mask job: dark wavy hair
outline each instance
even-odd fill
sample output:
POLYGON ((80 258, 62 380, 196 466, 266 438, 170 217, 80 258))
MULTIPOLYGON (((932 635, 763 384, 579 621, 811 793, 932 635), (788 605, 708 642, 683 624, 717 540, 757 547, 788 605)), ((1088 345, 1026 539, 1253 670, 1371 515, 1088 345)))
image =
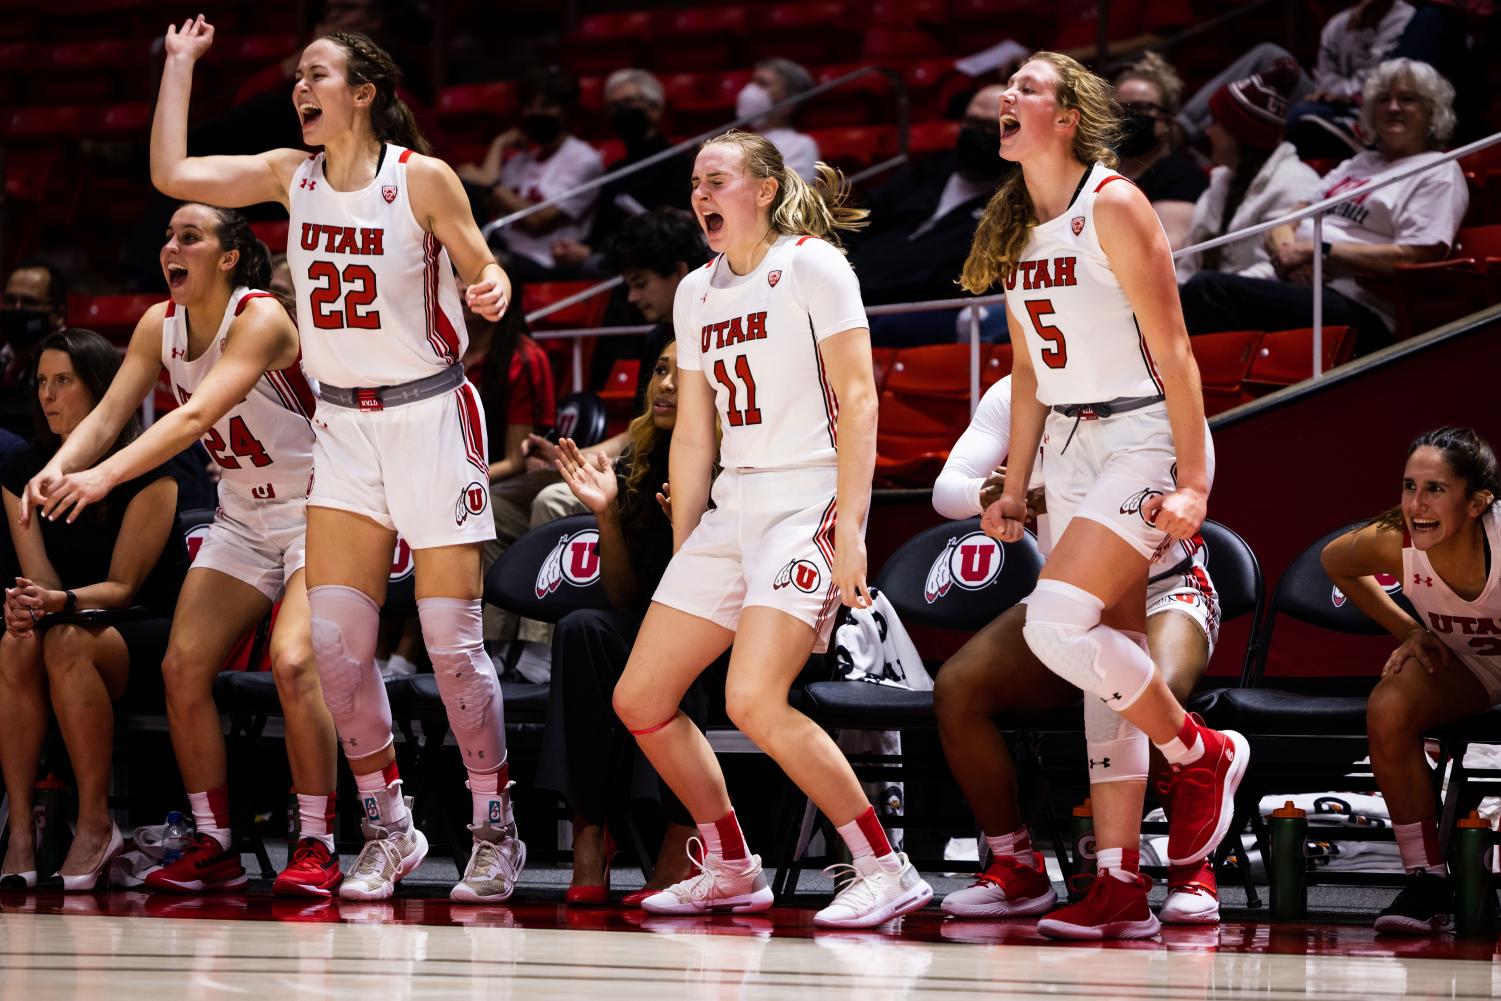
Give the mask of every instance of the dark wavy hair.
POLYGON ((422 134, 410 109, 397 94, 403 73, 388 53, 364 33, 336 31, 323 36, 344 50, 346 57, 346 76, 351 86, 356 87, 369 83, 375 87, 376 94, 371 106, 371 124, 374 135, 380 140, 406 147, 423 154, 431 154, 433 148, 422 134))
POLYGON ((203 203, 183 202, 178 208, 196 204, 215 214, 217 221, 214 234, 225 251, 235 250, 240 254, 231 277, 231 286, 265 290, 269 286, 272 270, 272 258, 268 247, 255 235, 246 216, 236 210, 203 203))
MULTIPOLYGON (((1484 510, 1489 510, 1501 493, 1501 472, 1496 455, 1490 444, 1472 429, 1458 426, 1443 426, 1419 435, 1409 446, 1404 462, 1421 447, 1432 447, 1440 451, 1445 461, 1456 477, 1464 481, 1468 496, 1487 491, 1492 498, 1484 510)), ((1401 531, 1405 526, 1400 506, 1389 509, 1374 519, 1373 523, 1386 530, 1401 531)))
POLYGON ((603 263, 607 271, 619 274, 627 270, 648 270, 660 276, 672 276, 681 262, 690 271, 706 262, 710 256, 702 231, 692 214, 684 210, 667 206, 661 207, 627 218, 621 225, 605 251, 603 263))
MULTIPOLYGON (((32 390, 31 406, 35 433, 34 441, 39 454, 48 459, 61 447, 61 439, 49 426, 42 408, 39 395, 35 388, 40 359, 45 352, 54 350, 66 353, 69 357, 74 371, 89 391, 95 406, 101 401, 120 366, 120 355, 112 344, 97 332, 82 328, 67 328, 46 334, 37 345, 30 371, 32 390)), ((110 455, 140 435, 142 428, 138 415, 132 415, 109 451, 110 455)))

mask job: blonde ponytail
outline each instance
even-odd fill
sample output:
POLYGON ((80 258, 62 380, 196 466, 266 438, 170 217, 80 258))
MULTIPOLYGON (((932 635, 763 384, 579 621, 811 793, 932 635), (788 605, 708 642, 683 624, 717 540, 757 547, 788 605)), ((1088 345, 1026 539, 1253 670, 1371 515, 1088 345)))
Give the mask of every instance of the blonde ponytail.
POLYGON ((856 230, 867 225, 868 211, 849 205, 849 185, 841 172, 823 161, 815 164, 815 181, 811 185, 787 165, 776 146, 760 135, 739 130, 731 130, 704 143, 738 146, 743 152, 745 173, 756 178, 775 178, 778 182, 778 189, 770 207, 770 224, 777 233, 815 236, 843 250, 837 232, 856 230))
MULTIPOLYGON (((958 284, 971 293, 980 294, 1011 278, 1037 219, 1021 170, 1017 170, 1003 183, 989 201, 980 220, 958 284)), ((1044 61, 1053 67, 1059 79, 1055 95, 1059 110, 1075 110, 1080 114, 1072 142, 1072 158, 1087 167, 1097 162, 1113 169, 1119 161, 1114 149, 1120 137, 1121 113, 1110 84, 1073 59, 1060 53, 1041 51, 1026 61, 1044 61)))

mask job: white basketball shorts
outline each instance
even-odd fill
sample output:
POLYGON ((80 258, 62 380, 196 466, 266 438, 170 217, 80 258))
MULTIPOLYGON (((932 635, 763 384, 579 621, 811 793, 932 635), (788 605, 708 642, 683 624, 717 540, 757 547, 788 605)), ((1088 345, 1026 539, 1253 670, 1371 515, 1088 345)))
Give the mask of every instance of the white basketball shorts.
POLYGON ((413 550, 487 541, 495 537, 488 476, 488 450, 483 409, 474 386, 466 382, 453 391, 421 401, 369 412, 327 404, 319 405, 315 417, 314 478, 307 504, 354 512, 400 533, 413 550))
POLYGON ((218 571, 254 587, 274 603, 281 595, 287 582, 305 563, 306 498, 302 496, 266 499, 248 497, 226 484, 220 483, 217 513, 192 562, 192 569, 204 568, 218 571))
POLYGON ((1217 643, 1220 624, 1220 602, 1204 563, 1205 550, 1201 547, 1195 555, 1191 564, 1180 573, 1175 573, 1148 584, 1147 601, 1147 618, 1166 612, 1182 613, 1190 617, 1204 633, 1211 657, 1217 643))
MULTIPOLYGON (((1054 544, 1063 538, 1071 521, 1077 516, 1101 523, 1122 538, 1151 563, 1170 544, 1170 538, 1147 520, 1142 507, 1150 498, 1175 491, 1177 457, 1165 405, 1159 405, 1102 419, 1076 420, 1049 410, 1043 436, 1045 492, 1050 534, 1054 544)), ((1208 474, 1212 482, 1214 470, 1213 444, 1205 425, 1208 474)))
POLYGON ((816 633, 814 652, 826 651, 840 599, 833 575, 837 469, 822 467, 722 471, 710 491, 714 503, 670 563, 652 600, 735 630, 743 607, 770 606, 809 624, 816 633))

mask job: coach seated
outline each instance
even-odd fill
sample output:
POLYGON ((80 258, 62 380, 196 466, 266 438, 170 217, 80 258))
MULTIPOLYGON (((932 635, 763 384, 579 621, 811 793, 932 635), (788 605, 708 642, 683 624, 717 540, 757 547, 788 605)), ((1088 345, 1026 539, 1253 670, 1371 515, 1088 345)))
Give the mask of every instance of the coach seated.
MULTIPOLYGON (((4 506, 23 573, 5 591, 5 634, 0 640, 0 703, 6 714, 0 729, 0 762, 10 800, 10 818, 31 818, 33 788, 51 706, 72 763, 78 794, 77 828, 60 873, 68 890, 91 890, 110 859, 122 849, 121 835, 106 811, 113 737, 112 703, 123 700, 161 702, 160 665, 165 652, 171 615, 189 561, 176 514, 177 484, 161 466, 114 489, 105 499, 77 514, 60 510, 45 515, 34 506, 23 513, 21 499, 27 484, 101 399, 119 366, 118 354, 108 340, 89 330, 67 329, 47 335, 39 344, 35 369, 35 443, 14 453, 3 471, 4 506)), ((33 829, 26 823, 12 823, 2 873, 6 887, 29 888, 36 884, 33 829)), ((133 419, 113 445, 116 450, 141 432, 133 419)))
MULTIPOLYGON (((1312 316, 1312 261, 1321 254, 1324 266, 1323 323, 1355 328, 1358 351, 1365 352, 1390 344, 1395 323, 1394 305, 1387 296, 1395 265, 1443 260, 1453 244, 1470 199, 1461 168, 1452 160, 1334 207, 1324 217, 1321 244, 1314 244, 1312 220, 1271 230, 1265 244, 1278 279, 1259 279, 1224 273, 1198 272, 1181 288, 1183 311, 1190 334, 1244 328, 1272 330, 1308 327, 1312 316)), ((1437 161, 1454 130, 1453 87, 1428 64, 1405 59, 1383 61, 1366 80, 1360 120, 1366 133, 1375 136, 1375 149, 1358 154, 1331 170, 1297 207, 1359 189, 1391 175, 1437 161)))

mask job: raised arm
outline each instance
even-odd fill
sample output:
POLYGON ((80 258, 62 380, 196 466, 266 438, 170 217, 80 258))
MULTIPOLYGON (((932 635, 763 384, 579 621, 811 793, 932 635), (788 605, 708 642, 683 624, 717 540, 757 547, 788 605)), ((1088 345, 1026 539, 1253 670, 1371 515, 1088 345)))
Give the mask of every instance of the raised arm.
POLYGON ((1131 305, 1163 389, 1176 452, 1178 490, 1148 504, 1160 510, 1146 511, 1160 528, 1175 538, 1187 538, 1197 531, 1206 514, 1209 482, 1206 430, 1200 376, 1185 327, 1167 238, 1149 202, 1133 184, 1107 185, 1095 201, 1101 245, 1131 305))
POLYGON ((462 283, 468 283, 465 297, 471 310, 491 321, 498 320, 511 302, 511 280, 494 258, 474 220, 466 192, 454 171, 441 159, 414 154, 408 168, 411 189, 409 195, 414 215, 424 230, 433 234, 448 251, 462 283))
POLYGON ((837 436, 838 440, 834 578, 845 606, 863 608, 871 605, 866 576, 868 567, 864 536, 869 510, 876 450, 878 403, 873 374, 869 329, 861 326, 833 334, 819 344, 831 389, 838 403, 837 436))
POLYGON ((151 425, 140 437, 93 468, 68 473, 50 490, 42 510, 45 517, 74 521, 83 508, 104 498, 112 489, 162 464, 201 438, 209 428, 249 395, 265 372, 294 365, 299 350, 296 330, 284 309, 274 299, 258 298, 248 300, 243 313, 232 322, 223 354, 188 401, 151 425))
POLYGON ((29 521, 33 510, 44 506, 66 474, 90 467, 114 444, 121 431, 154 386, 161 367, 162 324, 166 305, 162 303, 149 308, 138 322, 121 365, 102 399, 71 434, 42 470, 31 479, 19 500, 18 515, 24 525, 29 521))
POLYGON ((150 140, 150 169, 153 186, 170 197, 234 208, 270 201, 288 205, 288 189, 292 175, 307 154, 296 149, 280 149, 253 155, 188 157, 187 147, 188 119, 194 64, 211 46, 215 31, 201 14, 180 27, 169 25, 165 37, 165 60, 150 140))

